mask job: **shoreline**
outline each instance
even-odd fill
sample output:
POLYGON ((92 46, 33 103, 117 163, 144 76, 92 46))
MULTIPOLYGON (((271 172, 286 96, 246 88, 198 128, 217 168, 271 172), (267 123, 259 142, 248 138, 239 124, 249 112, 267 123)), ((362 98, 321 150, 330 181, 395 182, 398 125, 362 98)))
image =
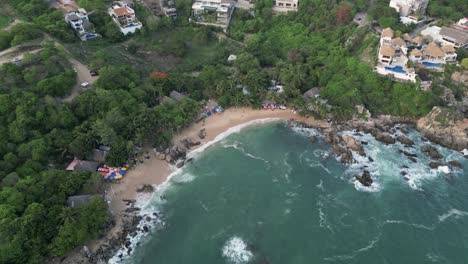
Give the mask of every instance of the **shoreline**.
MULTIPOLYGON (((170 176, 178 169, 166 161, 159 159, 154 151, 148 151, 150 155, 149 159, 145 159, 144 162, 137 165, 130 170, 120 184, 109 184, 107 191, 107 195, 111 200, 109 207, 113 215, 114 225, 101 239, 91 241, 86 245, 94 255, 101 253, 98 251, 108 251, 110 248, 103 249, 103 246, 113 240, 126 240, 126 235, 124 231, 129 222, 135 221, 138 214, 130 214, 125 211, 130 206, 123 200, 131 200, 135 201, 137 207, 147 202, 155 191, 170 180, 170 176), (154 187, 154 191, 150 193, 137 192, 137 189, 144 185, 150 185, 154 187)), ((201 152, 208 147, 226 136, 237 132, 246 127, 260 123, 264 123, 268 122, 294 120, 311 126, 323 128, 329 128, 330 126, 326 121, 303 117, 289 109, 285 110, 259 110, 244 107, 240 108, 231 108, 227 109, 222 113, 215 114, 198 123, 194 123, 175 135, 172 140, 172 144, 181 146, 183 140, 190 139, 195 142, 199 140, 200 144, 187 150, 187 154, 191 156, 195 153, 201 152), (205 129, 207 135, 203 139, 199 138, 200 129, 205 129), (236 130, 229 133, 230 129, 236 130), (227 132, 228 134, 222 135, 227 132)))
MULTIPOLYGON (((353 163, 353 156, 349 155, 351 150, 359 153, 362 148, 360 142, 344 137, 335 137, 337 132, 355 129, 356 133, 362 132, 370 134, 383 143, 392 144, 403 139, 396 140, 395 128, 406 134, 404 126, 409 125, 416 128, 414 119, 386 116, 381 116, 377 118, 365 121, 361 120, 355 120, 333 124, 312 118, 301 117, 292 110, 257 110, 249 108, 231 108, 222 113, 213 115, 207 118, 205 122, 194 123, 173 137, 172 145, 183 148, 187 155, 187 160, 224 138, 245 128, 257 124, 278 121, 285 121, 292 120, 310 127, 322 128, 324 141, 331 144, 334 155, 344 164, 353 163), (187 146, 184 140, 189 139, 197 144, 187 146), (200 134, 201 129, 206 130, 206 136, 201 139, 200 134), (396 124, 403 124, 403 128, 399 128, 396 124)), ((160 220, 158 213, 146 214, 139 210, 145 205, 151 196, 165 187, 170 180, 171 176, 176 174, 179 166, 173 165, 166 161, 166 156, 153 150, 146 149, 149 157, 131 169, 122 184, 110 184, 107 195, 112 197, 112 201, 109 206, 113 213, 113 219, 115 223, 102 239, 92 241, 86 245, 92 252, 90 262, 94 263, 98 260, 108 260, 121 253, 125 256, 130 253, 134 245, 130 242, 136 235, 148 232, 148 227, 160 220), (152 185, 151 192, 143 193, 138 193, 137 188, 145 185, 152 185), (133 200, 130 204, 122 200, 133 200)))

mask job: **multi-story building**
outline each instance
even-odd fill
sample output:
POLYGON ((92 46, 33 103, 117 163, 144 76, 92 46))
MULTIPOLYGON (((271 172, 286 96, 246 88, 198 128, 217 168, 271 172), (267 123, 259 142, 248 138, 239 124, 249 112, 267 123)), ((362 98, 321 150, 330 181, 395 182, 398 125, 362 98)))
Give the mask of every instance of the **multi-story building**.
POLYGON ((94 28, 92 24, 90 22, 86 10, 82 8, 77 9, 79 10, 69 12, 65 14, 65 20, 69 25, 69 26, 75 30, 80 39, 84 41, 90 39, 100 36, 98 34, 94 33, 94 28))
POLYGON ((109 15, 111 16, 114 21, 119 27, 120 31, 125 35, 131 33, 135 33, 136 30, 142 28, 142 23, 136 18, 134 10, 126 4, 118 1, 112 3, 112 6, 108 10, 109 15))
POLYGON ((223 0, 203 0, 197 1, 192 5, 192 16, 189 20, 199 24, 217 26, 226 29, 229 25, 233 11, 234 11, 234 5, 230 2, 223 0))
POLYGON ((468 31, 459 30, 454 28, 442 27, 440 31, 438 40, 447 45, 452 45, 456 48, 468 48, 468 31))
POLYGON ((389 5, 397 11, 400 15, 401 21, 406 24, 416 23, 421 20, 422 16, 424 15, 428 5, 429 0, 391 0, 389 5))
POLYGON ((296 12, 298 9, 298 0, 274 0, 273 2, 273 6, 272 10, 277 13, 293 11, 296 12))
POLYGON ((377 73, 384 75, 388 75, 393 76, 394 79, 398 81, 409 82, 416 82, 416 77, 415 70, 407 66, 408 59, 407 55, 408 49, 406 42, 402 38, 398 37, 394 38, 394 33, 392 29, 387 28, 382 31, 380 40, 380 44, 378 56, 378 64, 376 68, 377 73))

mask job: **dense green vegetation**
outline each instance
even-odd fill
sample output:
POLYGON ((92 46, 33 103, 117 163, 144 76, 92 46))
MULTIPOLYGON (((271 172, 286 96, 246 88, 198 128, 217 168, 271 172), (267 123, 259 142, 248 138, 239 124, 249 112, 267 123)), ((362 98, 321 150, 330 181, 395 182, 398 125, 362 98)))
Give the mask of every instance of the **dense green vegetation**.
POLYGON ((465 0, 435 0, 433 1, 429 1, 429 4, 427 12, 430 16, 449 20, 456 21, 462 18, 468 14, 468 5, 465 0))
POLYGON ((0 263, 44 263, 43 256, 62 255, 75 246, 100 235, 108 221, 107 206, 101 198, 88 205, 72 209, 65 206, 65 200, 70 195, 96 192, 85 188, 101 177, 97 174, 75 173, 47 169, 54 168, 63 169, 74 156, 83 158, 94 148, 103 144, 112 147, 107 160, 109 164, 122 165, 134 153, 135 145, 166 146, 173 134, 194 119, 198 111, 198 103, 190 99, 185 99, 176 104, 160 105, 158 100, 172 88, 171 80, 152 80, 143 78, 133 68, 123 65, 110 65, 99 67, 100 78, 96 82, 93 90, 85 91, 70 104, 63 103, 59 97, 68 94, 72 86, 76 84, 75 74, 63 53, 51 44, 46 44, 40 53, 26 56, 19 65, 7 63, 0 67, 0 165, 0 263))
MULTIPOLYGON (((388 6, 388 1, 349 0, 301 0, 298 13, 276 16, 271 12, 272 0, 258 0, 255 7, 255 17, 246 11, 236 10, 232 25, 226 37, 219 29, 196 26, 188 22, 191 1, 176 1, 179 12, 177 20, 155 17, 137 3, 136 10, 145 27, 133 36, 124 37, 105 13, 107 1, 79 0, 79 4, 94 13, 89 17, 103 38, 81 43, 67 26, 60 11, 51 9, 41 0, 9 0, 16 14, 28 22, 14 26, 9 32, 0 31, 0 50, 39 37, 44 32, 61 42, 68 52, 100 74, 92 89, 84 90, 69 103, 63 100, 76 84, 76 74, 67 59, 69 54, 51 42, 45 44, 39 53, 25 56, 22 62, 17 64, 8 63, 0 66, 0 191, 0 263, 43 263, 46 256, 61 256, 74 247, 101 234, 109 219, 105 204, 100 198, 80 208, 69 208, 64 204, 68 196, 78 194, 93 194, 98 192, 100 179, 98 174, 60 171, 75 157, 86 158, 94 148, 103 145, 112 147, 106 162, 111 165, 122 165, 136 154, 137 146, 165 148, 174 134, 197 118, 203 100, 214 98, 223 106, 259 106, 266 99, 286 104, 304 114, 322 117, 333 116, 337 119, 346 119, 354 115, 356 105, 363 105, 373 114, 420 116, 426 114, 433 105, 440 104, 441 87, 449 87, 458 100, 463 96, 463 87, 452 83, 448 76, 458 68, 450 66, 444 74, 434 74, 437 78, 432 92, 421 92, 416 84, 396 83, 373 72, 372 65, 378 38, 372 34, 369 26, 359 27, 350 21, 357 12, 367 12, 382 27, 390 26, 401 31, 410 30, 399 22, 397 13, 388 6), (319 87, 322 100, 304 101, 302 94, 313 87, 319 87), (177 102, 160 103, 173 89, 189 97, 177 102), (284 94, 268 90, 272 79, 284 84, 284 94), (230 54, 237 54, 237 60, 231 64, 225 61, 230 54), (369 56, 371 63, 361 58, 369 56)), ((433 0, 430 8, 445 2, 433 0)))
POLYGON ((34 39, 40 38, 42 35, 41 31, 36 25, 28 23, 21 23, 14 26, 8 31, 0 31, 0 51, 34 39))

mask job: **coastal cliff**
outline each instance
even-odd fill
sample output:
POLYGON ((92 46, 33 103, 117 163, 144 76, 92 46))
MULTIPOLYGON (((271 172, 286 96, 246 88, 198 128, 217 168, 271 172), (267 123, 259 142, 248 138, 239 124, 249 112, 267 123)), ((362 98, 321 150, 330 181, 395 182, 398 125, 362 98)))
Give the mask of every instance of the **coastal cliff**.
POLYGON ((451 109, 439 107, 434 107, 429 114, 421 118, 417 122, 417 129, 425 135, 430 140, 444 146, 458 150, 468 149, 468 119, 465 118, 451 109))

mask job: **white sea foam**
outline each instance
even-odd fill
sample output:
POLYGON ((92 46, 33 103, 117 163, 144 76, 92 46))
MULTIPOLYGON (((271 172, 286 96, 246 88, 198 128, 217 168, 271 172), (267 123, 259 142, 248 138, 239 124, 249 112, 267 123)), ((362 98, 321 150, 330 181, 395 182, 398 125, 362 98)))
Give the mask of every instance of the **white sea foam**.
POLYGON ((230 238, 225 244, 222 249, 222 255, 227 258, 230 262, 237 264, 247 263, 249 261, 253 258, 253 253, 247 249, 247 244, 239 237, 234 237, 230 238))
POLYGON ((362 252, 367 251, 371 249, 375 246, 375 244, 379 242, 380 238, 380 236, 378 236, 372 240, 369 244, 364 247, 361 248, 356 251, 357 252, 362 252))
POLYGON ((308 166, 312 168, 317 167, 319 167, 323 169, 327 174, 331 174, 331 171, 321 163, 319 162, 315 162, 317 163, 310 162, 312 163, 308 163, 308 166))
MULTIPOLYGON (((424 144, 420 139, 420 134, 412 130, 407 136, 414 141, 417 147, 407 147, 399 143, 387 145, 381 143, 375 140, 373 136, 369 134, 356 135, 351 131, 344 131, 343 133, 354 137, 358 140, 368 142, 368 144, 363 146, 368 156, 375 160, 371 163, 367 157, 363 157, 352 151, 353 157, 357 163, 350 165, 346 173, 350 177, 360 174, 364 168, 369 171, 376 185, 369 188, 362 186, 358 181, 352 181, 357 190, 374 192, 379 191, 384 188, 386 182, 398 180, 406 183, 412 190, 421 190, 425 181, 435 179, 439 177, 443 174, 452 173, 446 165, 433 170, 426 165, 431 161, 426 155, 420 151, 419 145, 424 144), (417 162, 413 163, 402 154, 401 155, 400 150, 404 150, 417 155, 417 162), (399 175, 402 171, 406 172, 406 176, 399 175), (401 168, 404 164, 408 168, 401 168)), ((461 158, 460 153, 449 150, 434 144, 433 146, 448 160, 461 158)), ((398 132, 395 134, 402 134, 398 132)))
POLYGON ((329 223, 328 223, 326 214, 323 211, 324 204, 323 203, 320 198, 317 203, 317 205, 319 216, 319 226, 327 229, 332 233, 334 233, 334 231, 329 223))
POLYGON ((190 173, 184 173, 180 172, 172 177, 171 182, 176 183, 187 183, 192 181, 196 178, 195 175, 194 175, 190 173))
POLYGON ((402 220, 398 220, 388 219, 383 223, 383 225, 388 224, 399 224, 406 225, 417 228, 422 229, 430 230, 434 230, 436 228, 433 226, 429 227, 421 224, 409 223, 402 220))
POLYGON ((443 173, 447 174, 451 172, 450 168, 447 166, 440 166, 436 169, 440 172, 444 172, 443 173))
POLYGON ((431 261, 432 262, 440 263, 442 259, 441 257, 434 253, 429 253, 427 254, 426 255, 427 259, 431 261))
POLYGON ((468 212, 459 210, 457 209, 450 209, 448 212, 442 215, 438 216, 439 222, 443 222, 447 220, 448 219, 453 217, 453 218, 457 219, 468 216, 468 212))
POLYGON ((363 185, 357 180, 353 180, 353 183, 356 190, 364 192, 379 192, 381 189, 381 185, 376 181, 375 181, 369 186, 368 187, 363 185))
POLYGON ((320 182, 318 185, 316 185, 317 188, 323 191, 325 191, 323 184, 323 182, 321 179, 320 182))
POLYGON ((292 125, 291 130, 299 134, 307 137, 316 136, 320 136, 320 134, 318 130, 314 128, 307 128, 300 126, 293 126, 292 125))

